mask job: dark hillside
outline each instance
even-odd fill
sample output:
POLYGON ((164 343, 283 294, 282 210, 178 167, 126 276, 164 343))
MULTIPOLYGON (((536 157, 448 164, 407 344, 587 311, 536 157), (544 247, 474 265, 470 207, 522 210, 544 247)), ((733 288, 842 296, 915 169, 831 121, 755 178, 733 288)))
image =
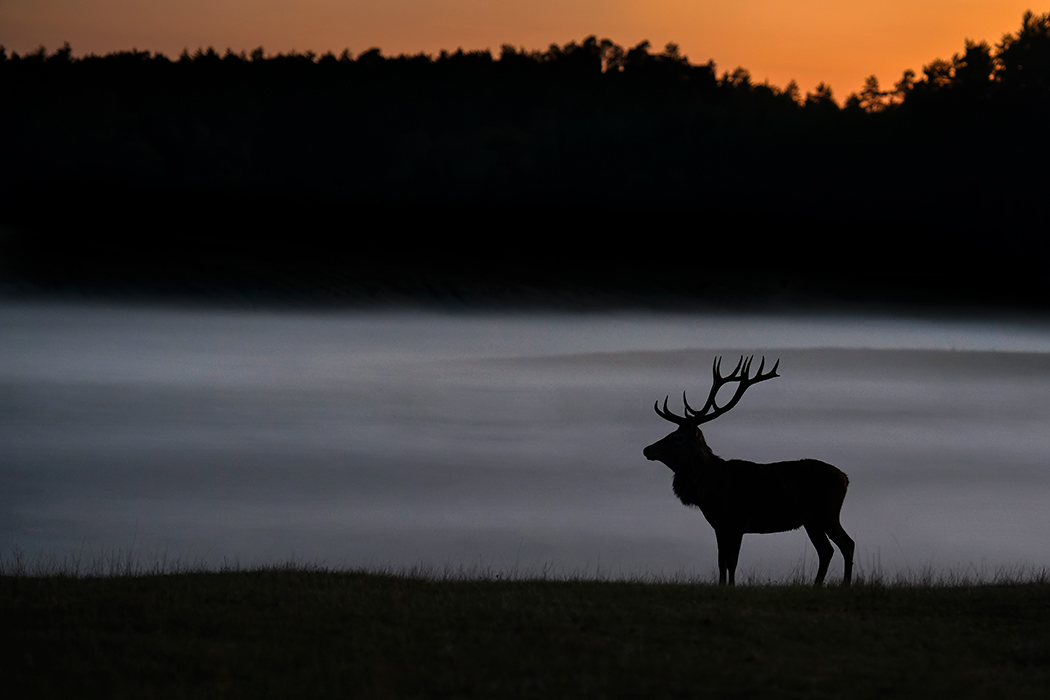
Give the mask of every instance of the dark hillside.
POLYGON ((114 698, 211 696, 238 697, 553 697, 1044 698, 1050 677, 1050 599, 1045 583, 976 586, 862 585, 854 589, 769 586, 730 588, 708 585, 578 581, 434 581, 334 572, 263 571, 92 579, 0 577, 0 670, 13 697, 105 696, 114 698))

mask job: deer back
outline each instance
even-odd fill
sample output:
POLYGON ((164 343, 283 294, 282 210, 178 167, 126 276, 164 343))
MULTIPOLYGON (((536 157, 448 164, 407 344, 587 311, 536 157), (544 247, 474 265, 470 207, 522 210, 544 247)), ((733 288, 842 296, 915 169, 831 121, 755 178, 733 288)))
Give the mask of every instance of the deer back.
POLYGON ((808 523, 820 523, 837 516, 848 485, 848 477, 837 468, 820 460, 804 459, 770 464, 758 464, 743 460, 723 460, 701 472, 676 474, 673 483, 675 492, 684 504, 698 506, 715 529, 730 528, 741 532, 766 533, 796 529, 808 523))

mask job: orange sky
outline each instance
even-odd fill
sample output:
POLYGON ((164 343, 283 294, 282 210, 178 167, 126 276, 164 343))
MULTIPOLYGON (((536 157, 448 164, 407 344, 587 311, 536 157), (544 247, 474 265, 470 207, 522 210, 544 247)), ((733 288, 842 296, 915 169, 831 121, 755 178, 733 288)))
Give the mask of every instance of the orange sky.
POLYGON ((50 51, 69 40, 76 55, 135 48, 177 55, 184 48, 213 47, 250 50, 261 45, 270 53, 298 50, 361 52, 375 46, 389 54, 489 48, 496 54, 504 42, 532 49, 597 35, 629 47, 647 38, 657 49, 674 40, 693 63, 714 59, 720 71, 743 65, 759 83, 764 79, 782 87, 793 77, 804 91, 811 91, 820 80, 830 83, 840 101, 874 72, 887 87, 908 67, 918 71, 932 59, 961 51, 966 37, 996 43, 1004 32, 1017 30, 1024 10, 1047 11, 1026 0, 581 0, 0 0, 0 43, 10 51, 26 52, 44 44, 50 51))

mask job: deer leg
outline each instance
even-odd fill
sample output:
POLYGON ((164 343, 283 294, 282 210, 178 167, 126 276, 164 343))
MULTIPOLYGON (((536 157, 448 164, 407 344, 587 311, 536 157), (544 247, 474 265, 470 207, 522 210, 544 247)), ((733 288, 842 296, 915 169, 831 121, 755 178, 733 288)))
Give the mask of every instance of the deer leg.
POLYGON ((716 536, 718 548, 719 578, 720 585, 726 585, 728 576, 728 585, 735 585, 735 575, 743 534, 735 531, 716 531, 716 536))
POLYGON ((845 531, 837 520, 827 528, 827 534, 839 549, 844 559, 844 572, 843 585, 848 587, 851 583, 855 542, 845 531))
POLYGON ((804 526, 807 533, 817 551, 819 564, 815 584, 818 587, 822 585, 828 569, 834 550, 823 529, 816 526, 808 524, 804 526))

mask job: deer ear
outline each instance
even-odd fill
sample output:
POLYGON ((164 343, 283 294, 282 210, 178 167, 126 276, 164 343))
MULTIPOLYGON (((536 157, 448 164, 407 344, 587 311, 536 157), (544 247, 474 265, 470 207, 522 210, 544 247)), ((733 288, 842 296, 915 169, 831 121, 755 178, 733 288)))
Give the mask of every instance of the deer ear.
POLYGON ((695 436, 696 440, 701 444, 706 446, 706 442, 703 434, 700 428, 697 426, 695 436))

